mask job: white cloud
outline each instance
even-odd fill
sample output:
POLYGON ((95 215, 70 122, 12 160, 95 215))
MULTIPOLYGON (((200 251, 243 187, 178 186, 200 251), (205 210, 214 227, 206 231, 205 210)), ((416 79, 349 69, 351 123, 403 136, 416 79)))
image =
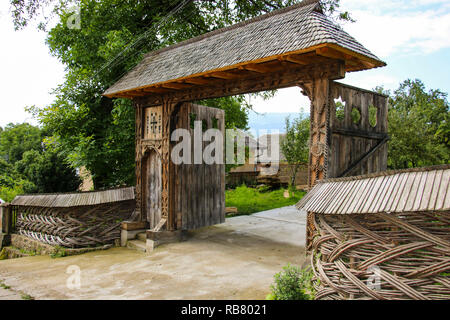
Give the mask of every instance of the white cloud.
POLYGON ((345 24, 344 29, 380 58, 385 58, 393 54, 428 54, 443 48, 450 48, 450 8, 447 1, 437 0, 416 0, 411 2, 386 0, 377 1, 373 0, 362 1, 344 0, 341 8, 350 12, 358 22, 345 24), (418 9, 425 5, 429 5, 422 10, 418 9))
POLYGON ((382 86, 386 89, 392 90, 397 88, 400 82, 400 79, 390 75, 385 71, 387 69, 374 69, 361 72, 357 72, 347 73, 345 79, 339 80, 337 81, 358 87, 368 90, 372 90, 378 86, 382 86))

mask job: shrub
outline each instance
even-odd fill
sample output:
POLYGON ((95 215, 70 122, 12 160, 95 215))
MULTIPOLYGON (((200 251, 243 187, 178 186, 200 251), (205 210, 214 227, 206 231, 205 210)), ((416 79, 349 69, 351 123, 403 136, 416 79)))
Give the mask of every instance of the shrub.
POLYGON ((312 280, 313 274, 311 270, 301 269, 298 267, 288 265, 282 268, 284 269, 274 276, 274 282, 271 286, 272 293, 268 295, 266 299, 271 300, 314 300, 314 289, 312 285, 312 280))

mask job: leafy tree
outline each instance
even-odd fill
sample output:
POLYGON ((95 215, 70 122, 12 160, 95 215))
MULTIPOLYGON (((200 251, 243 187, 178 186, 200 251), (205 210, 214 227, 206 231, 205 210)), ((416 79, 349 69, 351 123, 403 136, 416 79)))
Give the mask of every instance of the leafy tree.
POLYGON ((31 192, 44 193, 68 192, 77 190, 81 182, 80 178, 77 175, 75 170, 68 165, 63 157, 53 150, 49 150, 42 153, 35 150, 31 150, 24 153, 23 159, 17 162, 16 165, 17 172, 21 173, 24 177, 30 181, 32 181, 35 186, 31 192))
POLYGON ((13 165, 7 162, 7 161, 0 157, 0 198, 6 201, 10 202, 17 194, 21 194, 31 192, 34 190, 35 186, 34 184, 27 180, 22 176, 15 170, 13 165))
POLYGON ((199 104, 206 106, 211 107, 222 109, 225 111, 225 128, 237 128, 245 130, 248 130, 248 111, 242 107, 244 106, 250 108, 251 106, 246 103, 244 94, 231 98, 225 97, 214 99, 207 99, 199 101, 199 104))
POLYGON ((14 163, 17 161, 21 160, 24 152, 30 150, 42 150, 41 141, 41 130, 37 127, 31 125, 27 123, 15 124, 9 123, 4 130, 0 132, 0 155, 10 163, 14 163))
POLYGON ((309 153, 309 131, 310 123, 309 118, 303 118, 301 113, 299 117, 290 121, 289 117, 286 118, 286 134, 285 138, 281 140, 281 149, 287 161, 291 166, 291 180, 290 185, 295 186, 296 175, 299 169, 301 164, 307 162, 309 153))
POLYGON ((0 148, 1 152, 0 161, 0 194, 2 199, 9 201, 16 195, 22 193, 47 192, 56 192, 73 191, 78 188, 80 181, 74 169, 69 166, 61 155, 57 153, 56 148, 49 149, 44 147, 43 139, 48 135, 38 127, 33 126, 27 123, 21 124, 10 124, 6 126, 5 130, 1 131, 0 140, 0 148))
MULTIPOLYGON (((446 94, 438 90, 430 90, 427 92, 423 83, 419 80, 413 80, 407 79, 400 86, 389 98, 389 111, 388 126, 390 138, 388 150, 388 166, 395 169, 449 163, 450 159, 450 145, 449 141, 450 133, 450 112, 446 94)), ((379 91, 383 89, 378 88, 379 91)))

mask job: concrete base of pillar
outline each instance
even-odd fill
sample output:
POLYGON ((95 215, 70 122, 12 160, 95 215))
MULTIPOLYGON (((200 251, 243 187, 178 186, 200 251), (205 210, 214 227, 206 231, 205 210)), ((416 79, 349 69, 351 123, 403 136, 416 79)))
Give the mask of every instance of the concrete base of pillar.
POLYGON ((122 229, 121 232, 121 238, 120 243, 121 247, 125 247, 127 246, 127 242, 130 240, 136 239, 137 235, 141 233, 145 233, 146 231, 146 229, 133 230, 126 230, 122 229))
POLYGON ((158 231, 146 230, 147 238, 146 244, 147 248, 147 253, 151 252, 157 247, 163 244, 179 242, 187 240, 187 230, 165 231, 158 231))

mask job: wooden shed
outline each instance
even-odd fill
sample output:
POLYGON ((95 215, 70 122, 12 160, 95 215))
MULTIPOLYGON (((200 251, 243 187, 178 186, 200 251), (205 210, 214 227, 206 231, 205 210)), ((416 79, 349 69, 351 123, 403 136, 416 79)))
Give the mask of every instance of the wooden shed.
MULTIPOLYGON (((215 193, 223 193, 223 179, 217 170, 204 168, 193 174, 179 178, 180 171, 172 162, 170 156, 173 146, 170 138, 172 133, 182 123, 175 120, 178 114, 186 114, 185 108, 193 108, 192 101, 297 86, 311 99, 311 141, 308 177, 309 185, 313 185, 316 180, 340 174, 345 174, 349 165, 353 174, 373 172, 385 169, 385 154, 383 145, 386 140, 386 97, 377 94, 350 88, 334 81, 345 77, 345 73, 381 67, 387 65, 326 16, 319 0, 306 0, 296 5, 279 10, 148 53, 139 64, 104 92, 108 98, 132 98, 136 113, 136 205, 141 221, 149 223, 155 232, 161 230, 174 231, 187 228, 194 228, 223 221, 224 197, 215 193), (334 110, 334 96, 338 94, 349 102, 345 114, 350 113, 354 107, 360 109, 362 121, 351 125, 346 121, 335 131, 331 121, 334 110), (378 109, 379 125, 376 129, 366 127, 365 113, 371 103, 378 109), (338 136, 358 137, 351 140, 351 146, 335 145, 338 136), (186 189, 191 184, 199 188, 195 193, 178 190, 180 182, 186 189), (153 125, 158 127, 158 135, 147 136, 153 125), (198 208, 211 208, 211 203, 217 211, 201 213, 198 208), (339 171, 333 168, 339 160, 339 171), (203 188, 209 190, 204 193, 198 191, 203 188), (194 201, 196 194, 204 194, 194 201), (214 219, 205 219, 211 213, 214 219), (156 200, 149 199, 156 194, 156 200)), ((181 172, 186 175, 192 168, 181 172)))
POLYGON ((430 167, 396 171, 388 171, 376 174, 319 181, 313 189, 298 203, 297 207, 313 214, 312 224, 308 233, 312 264, 316 279, 320 279, 317 296, 318 299, 450 299, 450 165, 430 167))

